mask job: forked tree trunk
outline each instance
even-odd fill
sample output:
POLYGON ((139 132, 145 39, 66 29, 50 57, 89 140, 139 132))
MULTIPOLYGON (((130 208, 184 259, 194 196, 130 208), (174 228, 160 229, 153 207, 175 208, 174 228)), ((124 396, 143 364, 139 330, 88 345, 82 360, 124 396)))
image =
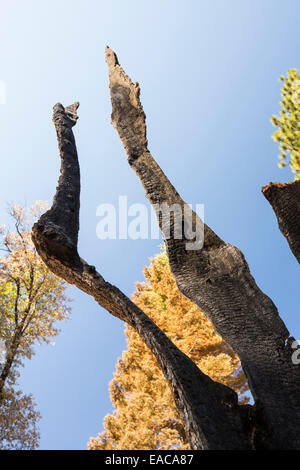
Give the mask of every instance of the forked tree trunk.
POLYGON ((192 449, 300 449, 300 367, 292 363, 291 338, 272 301, 257 287, 242 253, 219 238, 208 226, 204 226, 204 246, 200 249, 186 250, 189 239, 177 239, 174 235, 178 227, 178 222, 173 216, 169 226, 164 225, 161 208, 175 204, 186 210, 185 217, 179 224, 194 230, 201 230, 203 225, 198 216, 191 212, 150 154, 147 147, 145 116, 139 100, 139 86, 131 81, 119 65, 115 55, 108 47, 106 53, 109 70, 112 105, 112 121, 118 132, 127 154, 129 163, 136 172, 155 211, 166 242, 171 269, 181 292, 196 304, 210 318, 216 330, 233 348, 239 356, 255 401, 253 406, 239 405, 235 391, 210 379, 186 356, 182 353, 150 319, 117 288, 106 282, 97 271, 78 256, 77 248, 79 209, 80 177, 76 147, 72 127, 76 124, 78 103, 65 108, 59 104, 55 105, 53 118, 57 133, 61 159, 61 175, 52 207, 33 227, 33 240, 40 255, 53 272, 93 296, 98 303, 112 314, 135 328, 155 356, 169 384, 182 419, 192 449), (170 229, 171 237, 166 233, 170 229))

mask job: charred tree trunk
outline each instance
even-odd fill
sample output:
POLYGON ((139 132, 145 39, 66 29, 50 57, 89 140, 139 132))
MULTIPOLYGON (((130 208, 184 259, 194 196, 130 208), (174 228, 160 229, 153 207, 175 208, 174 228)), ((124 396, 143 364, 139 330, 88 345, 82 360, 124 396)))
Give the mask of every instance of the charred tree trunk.
POLYGON ((230 344, 240 357, 255 401, 255 406, 239 406, 234 391, 208 378, 189 358, 179 351, 155 324, 117 288, 105 281, 101 275, 78 255, 77 249, 80 185, 79 163, 72 128, 76 123, 78 103, 65 108, 58 103, 54 108, 53 118, 57 133, 61 159, 61 175, 52 207, 33 227, 33 241, 42 259, 53 272, 93 296, 98 303, 112 314, 135 328, 157 359, 174 395, 175 402, 182 417, 188 439, 193 449, 300 449, 300 368, 292 363, 289 332, 280 318, 273 302, 258 288, 240 251, 219 238, 208 226, 204 226, 204 241, 202 249, 187 249, 190 238, 177 239, 174 235, 178 228, 178 220, 171 218, 169 226, 164 223, 164 207, 176 204, 182 211, 183 217, 179 224, 189 229, 183 233, 196 233, 203 229, 203 224, 197 215, 190 210, 152 157, 147 147, 145 116, 139 100, 139 86, 131 81, 120 66, 114 53, 107 47, 106 55, 109 69, 112 104, 112 121, 118 132, 127 154, 129 163, 138 175, 153 206, 166 242, 171 269, 181 292, 201 308, 213 323, 217 332, 230 344))
POLYGON ((199 370, 197 366, 173 344, 161 330, 134 304, 117 288, 106 282, 93 266, 88 265, 77 253, 80 183, 80 175, 75 141, 72 129, 77 119, 76 111, 78 103, 65 108, 58 103, 54 108, 53 119, 56 127, 61 159, 61 175, 52 208, 42 216, 33 228, 33 240, 40 255, 49 268, 68 282, 76 285, 82 290, 93 296, 98 303, 112 314, 134 327, 154 354, 172 390, 177 406, 181 413, 190 444, 195 449, 244 449, 249 448, 248 431, 244 422, 245 409, 238 406, 236 393, 229 388, 213 381, 199 370), (216 428, 221 432, 216 434, 216 428))

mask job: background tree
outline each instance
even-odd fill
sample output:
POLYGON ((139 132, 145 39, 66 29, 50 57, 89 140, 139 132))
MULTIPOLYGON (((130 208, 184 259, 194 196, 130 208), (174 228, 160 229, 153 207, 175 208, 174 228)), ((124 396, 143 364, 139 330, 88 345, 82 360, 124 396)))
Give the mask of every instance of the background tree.
POLYGON ((40 417, 31 395, 24 395, 16 389, 19 369, 23 364, 25 358, 30 360, 34 353, 33 348, 35 343, 50 342, 59 332, 55 325, 57 321, 65 320, 69 314, 68 300, 66 294, 67 284, 55 275, 47 268, 38 255, 32 242, 30 228, 33 220, 37 219, 42 211, 47 208, 47 204, 38 202, 26 210, 16 205, 11 207, 10 214, 15 224, 15 232, 10 232, 2 229, 2 249, 6 252, 6 256, 0 258, 0 338, 2 349, 0 368, 0 448, 36 448, 38 444, 38 429, 37 424, 40 417))
POLYGON ((279 158, 280 158, 279 167, 284 168, 288 163, 295 176, 295 180, 300 180, 300 75, 296 69, 289 69, 286 77, 281 76, 279 80, 283 82, 281 93, 281 108, 279 116, 276 115, 272 116, 271 121, 273 125, 279 127, 273 134, 273 139, 277 142, 279 142, 280 151, 279 158))
POLYGON ((273 139, 277 142, 279 142, 280 152, 279 156, 280 160, 278 164, 280 168, 285 168, 288 163, 295 176, 295 181, 284 184, 280 183, 271 183, 262 188, 263 194, 271 205, 276 215, 279 228, 286 239, 292 252, 300 264, 300 239, 299 235, 300 231, 300 75, 296 69, 289 69, 286 77, 281 75, 280 80, 283 84, 281 92, 281 107, 279 116, 275 115, 271 118, 272 124, 278 128, 273 134, 273 139))
MULTIPOLYGON (((104 422, 105 431, 89 441, 88 448, 92 450, 105 450, 109 449, 130 450, 161 449, 166 450, 174 448, 190 449, 186 434, 167 382, 154 356, 133 328, 127 325, 125 332, 127 337, 127 350, 123 352, 122 359, 119 359, 114 377, 110 384, 110 396, 115 409, 114 414, 106 416, 104 422)), ((179 292, 171 272, 166 251, 151 259, 150 267, 144 268, 145 282, 136 284, 136 291, 133 295, 133 301, 140 308, 160 327, 177 347, 192 359, 202 371, 212 379, 233 388, 239 394, 241 403, 248 403, 248 398, 245 393, 248 389, 246 378, 241 368, 240 360, 229 345, 216 333, 211 323, 199 309, 179 292)))

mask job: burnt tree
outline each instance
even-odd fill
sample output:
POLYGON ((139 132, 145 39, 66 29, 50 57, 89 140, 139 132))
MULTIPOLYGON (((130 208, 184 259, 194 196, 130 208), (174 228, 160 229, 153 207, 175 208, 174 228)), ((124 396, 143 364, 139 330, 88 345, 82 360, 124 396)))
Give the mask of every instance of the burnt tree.
MULTIPOLYGON (((127 155, 130 166, 135 170, 156 213, 165 241, 172 272, 180 291, 206 314, 219 334, 229 343, 240 357, 254 400, 254 405, 239 405, 236 393, 229 388, 211 380, 185 355, 180 351, 152 321, 116 287, 107 282, 95 269, 79 256, 77 249, 80 197, 80 173, 75 141, 72 129, 76 123, 78 102, 65 108, 59 103, 54 106, 53 120, 56 128, 61 160, 61 173, 52 206, 33 227, 33 240, 38 252, 48 267, 56 274, 94 297, 97 302, 112 314, 135 328, 155 356, 170 386, 192 449, 300 449, 300 367, 292 363, 291 337, 274 304, 257 286, 244 257, 239 249, 225 242, 205 224, 203 249, 186 250, 186 237, 179 239, 174 237, 176 221, 171 222, 171 236, 167 233, 157 206, 177 204, 188 212, 188 207, 150 154, 147 145, 145 117, 139 98, 139 85, 133 83, 120 66, 113 51, 107 47, 106 56, 109 72, 112 107, 112 122, 119 135, 127 155)), ((280 227, 298 261, 300 252, 299 221, 299 183, 291 183, 288 195, 275 185, 265 188, 264 194, 271 203, 278 218, 280 227)), ((195 212, 190 218, 183 219, 183 224, 191 224, 194 231, 203 224, 195 212)))

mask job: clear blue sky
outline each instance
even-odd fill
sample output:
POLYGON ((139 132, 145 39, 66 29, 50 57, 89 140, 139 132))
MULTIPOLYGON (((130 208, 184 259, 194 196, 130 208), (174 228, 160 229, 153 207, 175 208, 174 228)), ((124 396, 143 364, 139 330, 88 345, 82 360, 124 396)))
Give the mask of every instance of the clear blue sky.
MULTIPOLYGON (((80 255, 96 267, 104 277, 130 295, 134 289, 134 282, 142 279, 142 268, 158 250, 158 240, 99 240, 96 236, 96 207, 103 202, 117 203, 119 195, 127 195, 129 203, 146 202, 144 192, 135 174, 130 168, 115 130, 110 123, 111 108, 104 52, 106 43, 117 52, 120 62, 134 81, 140 81, 141 97, 147 117, 149 148, 187 203, 205 203, 205 221, 225 240, 242 249, 259 286, 273 299, 292 334, 300 339, 298 313, 299 267, 277 227, 275 216, 259 189, 271 181, 285 182, 293 178, 290 171, 277 169, 277 145, 271 139, 272 128, 269 118, 279 110, 280 88, 278 77, 290 68, 300 68, 299 2, 291 0, 204 1, 140 0, 47 0, 1 2, 0 31, 0 79, 7 83, 7 103, 0 106, 1 201, 0 224, 7 222, 6 201, 31 204, 36 200, 53 200, 60 166, 54 129, 51 120, 52 106, 58 101, 66 105, 80 100, 79 120, 75 129, 82 174, 80 255)), ((41 449, 85 449, 88 439, 101 431, 103 418, 111 409, 108 388, 117 360, 125 346, 124 325, 101 308, 85 294, 72 287, 70 294, 74 300, 71 320, 64 324, 54 346, 37 347, 35 356, 21 372, 21 386, 25 392, 34 394, 43 418, 41 422, 41 449)))

